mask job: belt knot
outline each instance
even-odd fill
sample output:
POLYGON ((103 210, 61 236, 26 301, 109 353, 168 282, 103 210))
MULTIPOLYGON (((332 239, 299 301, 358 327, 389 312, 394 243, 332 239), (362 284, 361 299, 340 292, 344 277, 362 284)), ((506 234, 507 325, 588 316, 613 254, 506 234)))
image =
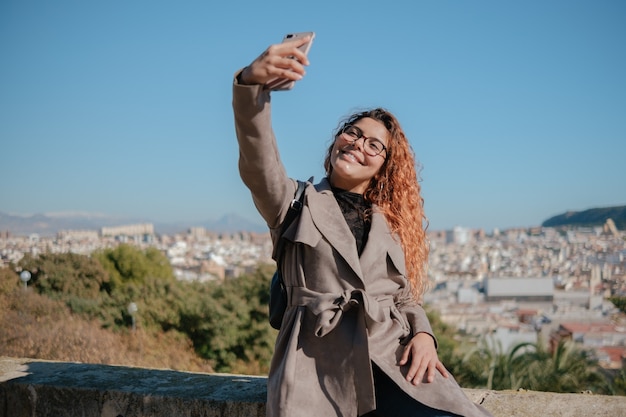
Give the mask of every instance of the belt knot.
POLYGON ((317 317, 315 331, 316 336, 320 337, 324 336, 337 327, 344 313, 347 312, 357 306, 361 306, 367 323, 378 322, 382 322, 384 319, 383 307, 388 307, 393 305, 393 297, 387 296, 377 298, 369 295, 362 289, 349 289, 339 293, 321 293, 313 291, 303 287, 292 287, 291 305, 304 305, 314 313, 317 317))

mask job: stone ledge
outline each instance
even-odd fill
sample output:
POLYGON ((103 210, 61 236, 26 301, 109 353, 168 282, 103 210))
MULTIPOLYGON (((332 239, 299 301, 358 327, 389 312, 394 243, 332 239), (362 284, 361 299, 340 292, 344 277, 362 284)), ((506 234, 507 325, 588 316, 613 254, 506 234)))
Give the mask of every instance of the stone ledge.
MULTIPOLYGON (((226 374, 206 374, 153 369, 7 358, 0 358, 0 417, 170 417, 174 416, 193 417, 265 417, 266 378, 226 374)), ((496 391, 465 389, 466 394, 474 401, 480 403, 497 417, 566 417, 609 417, 625 415, 626 397, 585 394, 562 394, 528 391, 496 391)))

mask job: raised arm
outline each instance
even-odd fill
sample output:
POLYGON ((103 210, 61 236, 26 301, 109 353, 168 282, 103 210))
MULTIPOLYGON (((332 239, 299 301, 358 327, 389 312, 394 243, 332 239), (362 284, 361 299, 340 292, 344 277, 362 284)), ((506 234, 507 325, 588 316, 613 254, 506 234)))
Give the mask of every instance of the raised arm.
POLYGON ((308 65, 308 59, 297 47, 308 41, 306 37, 294 41, 270 46, 246 68, 236 73, 233 89, 233 106, 236 132, 240 150, 239 163, 240 174, 245 185, 250 189, 255 205, 270 228, 278 227, 295 192, 295 181, 289 179, 280 158, 271 122, 270 92, 263 87, 266 82, 277 77, 293 80, 300 80, 304 74, 304 65, 308 65))

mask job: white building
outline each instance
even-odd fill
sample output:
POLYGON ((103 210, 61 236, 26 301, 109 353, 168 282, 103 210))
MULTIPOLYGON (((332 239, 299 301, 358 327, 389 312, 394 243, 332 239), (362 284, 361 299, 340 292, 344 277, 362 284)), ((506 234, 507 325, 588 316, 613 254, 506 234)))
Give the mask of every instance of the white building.
POLYGON ((489 278, 485 280, 485 285, 486 301, 490 302, 508 300, 532 302, 553 302, 555 293, 553 279, 549 277, 547 278, 489 278))

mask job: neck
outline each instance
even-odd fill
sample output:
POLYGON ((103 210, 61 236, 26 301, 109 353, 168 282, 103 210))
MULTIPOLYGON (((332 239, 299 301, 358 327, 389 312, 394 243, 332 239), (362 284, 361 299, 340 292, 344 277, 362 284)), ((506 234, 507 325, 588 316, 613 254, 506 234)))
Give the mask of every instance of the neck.
POLYGON ((363 195, 367 189, 368 182, 360 182, 356 183, 349 180, 341 179, 334 178, 332 174, 329 176, 329 180, 331 187, 342 190, 354 193, 363 195))

